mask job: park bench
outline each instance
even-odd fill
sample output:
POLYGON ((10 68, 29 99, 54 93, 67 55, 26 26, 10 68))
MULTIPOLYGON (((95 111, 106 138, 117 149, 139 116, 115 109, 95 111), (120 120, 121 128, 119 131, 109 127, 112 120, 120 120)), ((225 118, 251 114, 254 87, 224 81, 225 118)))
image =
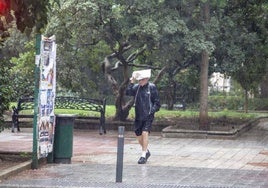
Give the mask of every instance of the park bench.
MULTIPOLYGON (((106 99, 93 99, 87 98, 65 97, 56 97, 55 100, 55 105, 54 109, 67 109, 82 110, 88 112, 97 112, 99 113, 94 113, 94 117, 93 115, 85 116, 76 116, 76 119, 93 119, 98 120, 100 121, 99 128, 99 133, 101 134, 106 133, 105 118, 106 99)), ((24 114, 20 114, 21 111, 26 110, 34 110, 34 98, 32 97, 28 97, 26 98, 21 98, 18 100, 17 107, 13 106, 12 123, 12 133, 17 127, 17 131, 20 131, 20 127, 19 123, 21 118, 33 118, 34 114, 33 113, 29 114, 30 113, 24 114)))

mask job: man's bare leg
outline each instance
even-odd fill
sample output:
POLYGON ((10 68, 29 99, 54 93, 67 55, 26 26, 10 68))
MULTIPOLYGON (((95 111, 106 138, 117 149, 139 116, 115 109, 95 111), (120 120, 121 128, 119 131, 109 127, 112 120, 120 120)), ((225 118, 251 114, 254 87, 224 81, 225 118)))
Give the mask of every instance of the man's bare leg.
POLYGON ((140 164, 145 164, 147 160, 150 156, 150 153, 148 149, 148 145, 149 141, 148 142, 149 133, 147 131, 143 131, 142 133, 143 134, 137 137, 138 141, 142 148, 142 155, 138 162, 140 164))
POLYGON ((148 135, 149 135, 147 131, 143 131, 141 136, 139 136, 137 137, 138 141, 142 148, 142 157, 146 158, 145 157, 148 149, 148 142, 149 144, 148 139, 148 135))
POLYGON ((143 151, 147 152, 148 146, 149 141, 148 140, 149 135, 147 131, 143 131, 142 134, 142 151, 143 151))

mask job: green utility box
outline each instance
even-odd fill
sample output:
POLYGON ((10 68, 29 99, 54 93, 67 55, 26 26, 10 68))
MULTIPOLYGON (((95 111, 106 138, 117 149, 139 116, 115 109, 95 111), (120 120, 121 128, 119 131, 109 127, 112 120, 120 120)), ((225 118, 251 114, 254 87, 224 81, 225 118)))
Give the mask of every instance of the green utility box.
POLYGON ((54 146, 53 150, 54 162, 57 163, 67 163, 67 164, 71 163, 71 158, 73 154, 73 131, 74 125, 75 115, 67 114, 59 114, 57 115, 56 116, 56 123, 54 139, 54 146))

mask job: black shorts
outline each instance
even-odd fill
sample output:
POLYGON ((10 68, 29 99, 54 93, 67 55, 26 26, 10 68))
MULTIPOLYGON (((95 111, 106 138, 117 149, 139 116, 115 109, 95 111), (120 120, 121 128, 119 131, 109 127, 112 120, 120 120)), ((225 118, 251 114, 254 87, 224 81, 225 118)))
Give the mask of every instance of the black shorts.
POLYGON ((143 120, 135 120, 134 125, 134 129, 136 136, 138 136, 142 135, 142 132, 145 131, 149 132, 150 133, 152 126, 152 124, 153 120, 147 120, 141 121, 143 120))

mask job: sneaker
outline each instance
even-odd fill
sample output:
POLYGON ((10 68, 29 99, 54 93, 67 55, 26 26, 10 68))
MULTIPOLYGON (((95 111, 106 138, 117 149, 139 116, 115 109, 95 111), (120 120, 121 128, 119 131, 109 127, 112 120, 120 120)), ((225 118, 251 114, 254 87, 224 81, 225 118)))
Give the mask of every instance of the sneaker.
POLYGON ((139 161, 138 159, 138 164, 145 164, 146 162, 146 158, 142 157, 140 157, 139 161))
POLYGON ((148 159, 151 155, 149 149, 146 154, 146 162, 148 159))

